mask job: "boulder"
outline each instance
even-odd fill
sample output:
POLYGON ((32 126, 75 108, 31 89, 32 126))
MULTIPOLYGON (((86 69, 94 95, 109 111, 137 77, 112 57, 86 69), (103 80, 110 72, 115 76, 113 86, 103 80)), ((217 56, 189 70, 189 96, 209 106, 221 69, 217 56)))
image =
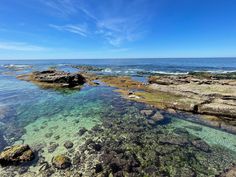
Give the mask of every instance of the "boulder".
POLYGON ((55 168, 61 169, 65 169, 70 167, 71 166, 71 162, 70 158, 64 155, 58 155, 54 157, 53 156, 52 163, 55 168))
POLYGON ((27 145, 15 145, 13 146, 12 146, 3 150, 0 154, 0 164, 3 166, 13 165, 18 164, 25 162, 27 162, 33 160, 35 156, 33 152, 29 146, 27 145))
POLYGON ((153 114, 153 110, 142 110, 139 112, 143 115, 148 117, 152 115, 153 114))
POLYGON ((210 147, 205 141, 198 139, 200 140, 196 140, 192 141, 193 146, 194 146, 198 149, 205 152, 210 152, 210 147))
POLYGON ((72 148, 74 144, 70 141, 66 141, 64 144, 64 147, 68 149, 72 148))
POLYGON ((59 85, 63 87, 74 87, 79 85, 83 85, 86 81, 84 77, 80 74, 77 73, 73 74, 62 71, 51 70, 47 70, 45 71, 37 72, 33 72, 31 76, 31 80, 33 81, 40 82, 44 83, 55 84, 59 85))
POLYGON ((85 128, 83 127, 79 130, 78 135, 80 136, 84 135, 88 130, 85 128))
POLYGON ((151 118, 155 123, 156 121, 156 123, 164 120, 164 116, 159 112, 157 111, 151 118))

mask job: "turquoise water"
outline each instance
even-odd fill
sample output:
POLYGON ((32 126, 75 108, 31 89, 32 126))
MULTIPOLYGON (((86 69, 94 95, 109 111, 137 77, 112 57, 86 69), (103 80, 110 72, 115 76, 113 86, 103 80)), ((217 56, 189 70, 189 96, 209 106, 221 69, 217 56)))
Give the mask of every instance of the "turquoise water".
MULTIPOLYGON (((3 116, 0 117, 0 137, 1 149, 8 145, 19 144, 23 143, 28 144, 33 148, 41 147, 39 159, 43 158, 46 162, 51 163, 51 160, 55 155, 64 153, 73 158, 76 151, 81 151, 81 148, 87 140, 92 138, 96 141, 102 142, 110 139, 115 141, 121 137, 126 139, 122 147, 128 149, 129 152, 135 152, 145 168, 147 168, 147 161, 149 161, 148 167, 155 165, 154 160, 147 155, 146 160, 142 157, 142 153, 149 153, 150 155, 158 150, 162 152, 163 148, 174 153, 168 155, 160 155, 159 164, 159 168, 170 176, 178 175, 185 176, 176 169, 189 169, 185 160, 186 152, 193 154, 201 163, 196 162, 195 166, 191 166, 191 170, 196 172, 199 176, 213 176, 220 173, 226 168, 230 167, 233 162, 236 162, 236 135, 195 123, 181 119, 181 116, 162 113, 168 118, 169 122, 153 127, 146 127, 146 123, 140 123, 143 130, 136 132, 137 127, 133 127, 138 122, 146 119, 139 112, 144 109, 153 109, 146 105, 125 100, 117 93, 112 90, 116 89, 102 85, 94 87, 85 85, 81 90, 60 89, 62 90, 43 89, 29 82, 18 80, 16 75, 34 70, 46 68, 56 63, 44 65, 33 62, 33 68, 21 66, 24 69, 14 70, 3 67, 0 72, 0 111, 3 116), (212 151, 212 155, 193 148, 191 144, 185 146, 173 145, 158 144, 161 140, 162 135, 172 140, 176 138, 186 139, 199 138, 208 144, 212 151), (97 125, 104 128, 103 132, 98 131, 86 133, 85 136, 78 136, 78 132, 83 128, 90 130, 97 125), (141 149, 131 143, 136 136, 141 137, 143 145, 141 149), (64 142, 70 140, 74 145, 73 150, 69 151, 64 146, 64 142), (188 135, 174 133, 177 128, 181 128, 188 132, 188 135), (167 162, 163 168, 161 157, 167 162), (106 128, 107 121, 114 126, 106 128), (57 144, 56 148, 52 150, 52 144, 57 144), (209 167, 203 166, 205 163, 209 163, 209 167), (177 158, 169 159, 174 154, 177 158), (214 157, 207 162, 210 156, 214 157), (156 142, 152 146, 150 142, 156 142), (121 123, 124 126, 117 126, 121 123), (178 159, 182 159, 181 164, 178 159)), ((87 163, 98 162, 100 153, 90 157, 81 164, 80 171, 86 176, 90 176, 87 163)), ((32 176, 38 173, 40 166, 39 162, 35 162, 34 166, 29 166, 25 175, 32 176)), ((0 174, 12 173, 17 176, 19 169, 6 169, 0 168, 0 174)), ((55 65, 62 69, 72 71, 73 69, 67 66, 61 65, 55 65)), ((54 176, 62 176, 61 172, 54 171, 54 176)), ((69 173, 74 173, 77 168, 73 168, 69 173)), ((233 69, 233 65, 226 69, 233 69)), ((113 148, 106 144, 107 148, 113 148)), ((163 172, 158 172, 159 175, 163 172)), ((23 64, 27 63, 26 60, 23 64)))

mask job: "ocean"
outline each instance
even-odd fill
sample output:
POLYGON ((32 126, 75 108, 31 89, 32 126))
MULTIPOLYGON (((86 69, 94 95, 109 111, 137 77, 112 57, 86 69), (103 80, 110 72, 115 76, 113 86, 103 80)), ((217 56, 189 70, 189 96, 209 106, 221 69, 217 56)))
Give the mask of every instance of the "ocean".
MULTIPOLYGON (((141 103, 125 100, 116 92, 114 92, 115 88, 102 85, 97 87, 86 85, 80 90, 60 89, 62 90, 47 89, 43 89, 30 82, 19 80, 15 76, 38 70, 42 70, 52 67, 56 67, 61 70, 73 72, 79 71, 70 65, 90 65, 102 68, 98 73, 108 75, 126 75, 142 79, 150 74, 161 73, 184 74, 194 71, 200 71, 220 73, 231 72, 236 72, 236 58, 209 58, 183 59, 180 58, 176 59, 113 59, 49 60, 0 60, 0 151, 7 146, 18 144, 28 144, 33 147, 37 146, 41 147, 39 158, 43 158, 48 164, 56 154, 66 154, 73 159, 76 151, 80 152, 82 146, 91 136, 101 140, 105 137, 105 139, 116 139, 113 141, 125 141, 121 148, 129 148, 129 152, 134 151, 138 157, 145 153, 148 163, 156 161, 147 156, 149 152, 151 157, 153 152, 166 150, 165 154, 159 156, 164 159, 165 163, 158 166, 171 177, 180 174, 179 169, 187 169, 193 171, 200 176, 213 176, 219 173, 236 161, 236 135, 196 122, 184 118, 194 116, 188 114, 170 115, 163 110, 163 114, 168 117, 169 121, 152 129, 144 126, 138 127, 143 128, 143 132, 139 132, 138 130, 132 131, 138 120, 143 118, 140 114, 140 110, 152 108, 141 103), (199 138, 205 142, 210 146, 212 154, 208 154, 201 150, 193 149, 190 144, 180 145, 176 144, 171 148, 165 144, 162 146, 155 144, 155 141, 165 135, 167 139, 175 137, 193 139, 199 138), (78 132, 82 128, 92 131, 96 125, 102 125, 106 123, 114 123, 91 135, 89 133, 82 137, 78 136, 78 132), (148 143, 141 145, 136 142, 135 147, 132 140, 138 137, 142 136, 148 143), (66 141, 71 141, 74 145, 73 150, 68 151, 63 145, 66 141), (185 128, 178 135, 173 132, 185 128), (192 164, 186 161, 191 159, 192 164), (119 123, 125 127, 119 127, 119 123)), ((26 174, 30 172, 37 174, 41 166, 38 162, 34 162, 34 166, 28 166, 26 174)), ((94 163, 98 157, 90 156, 89 160, 84 159, 85 163, 94 163)), ((0 167, 0 175, 10 171, 0 167)), ((86 167, 81 167, 82 173, 89 171, 86 167)), ((143 163, 147 163, 143 157, 143 163)), ((160 158, 158 163, 163 162, 160 158)), ((58 174, 60 172, 55 172, 56 177, 58 174)), ((11 173, 15 174, 17 170, 12 172, 11 173)))

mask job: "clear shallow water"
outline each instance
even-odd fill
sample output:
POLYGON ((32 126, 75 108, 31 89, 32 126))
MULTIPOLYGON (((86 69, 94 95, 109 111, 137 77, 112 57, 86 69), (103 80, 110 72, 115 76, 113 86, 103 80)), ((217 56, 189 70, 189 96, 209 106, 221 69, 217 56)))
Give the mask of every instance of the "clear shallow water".
MULTIPOLYGON (((16 79, 15 75, 36 70, 46 69, 51 66, 56 66, 67 71, 77 71, 72 68, 65 65, 70 64, 86 64, 90 65, 94 64, 94 60, 68 60, 63 61, 1 61, 0 76, 0 108, 5 111, 6 116, 0 120, 0 136, 4 137, 4 146, 8 145, 24 143, 34 146, 43 146, 43 151, 42 155, 46 161, 50 162, 52 157, 60 153, 67 153, 67 149, 63 145, 65 141, 69 140, 73 142, 76 150, 86 141, 86 137, 80 137, 76 135, 82 126, 89 130, 97 124, 101 124, 108 119, 115 120, 120 118, 129 119, 140 118, 139 111, 146 108, 146 105, 131 102, 123 99, 115 92, 113 92, 113 88, 102 86, 94 87, 86 86, 81 90, 64 90, 42 89, 31 83, 16 79), (4 67, 5 65, 13 63, 18 67, 23 67, 23 70, 16 71, 4 67), (59 146, 51 153, 50 149, 53 142, 59 146), (32 68, 27 66, 32 64, 32 68), (28 67, 21 66, 22 64, 28 67)), ((199 70, 211 69, 217 71, 233 71, 236 67, 236 63, 235 59, 215 60, 212 59, 207 61, 203 60, 200 62, 194 61, 191 66, 189 60, 182 62, 176 59, 171 59, 170 62, 159 60, 127 60, 109 61, 97 60, 96 65, 103 67, 110 72, 122 71, 121 74, 128 74, 142 70, 162 70, 168 72, 199 70)), ((236 160, 236 135, 225 132, 183 120, 179 117, 172 116, 170 122, 166 125, 160 126, 159 129, 172 132, 175 128, 185 128, 189 133, 202 139, 208 143, 211 147, 219 147, 223 149, 224 154, 229 154, 231 158, 236 160)), ((39 167, 37 165, 34 167, 30 167, 32 171, 37 171, 39 167)), ((224 156, 219 153, 216 157, 223 158, 224 156)), ((226 164, 231 162, 224 162, 226 164)))

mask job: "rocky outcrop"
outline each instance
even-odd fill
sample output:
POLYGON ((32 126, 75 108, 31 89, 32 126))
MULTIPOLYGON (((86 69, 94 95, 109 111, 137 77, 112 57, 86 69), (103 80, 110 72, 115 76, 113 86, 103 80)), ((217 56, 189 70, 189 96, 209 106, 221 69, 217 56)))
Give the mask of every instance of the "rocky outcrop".
POLYGON ((35 156, 33 152, 28 145, 17 145, 7 148, 0 153, 0 164, 3 166, 5 166, 19 164, 33 160, 35 156))
POLYGON ((37 72, 33 72, 31 76, 32 80, 34 81, 46 83, 56 84, 60 85, 64 87, 73 87, 84 84, 85 82, 85 78, 81 75, 77 73, 75 74, 73 74, 61 71, 51 70, 47 70, 45 71, 37 72))
POLYGON ((197 76, 188 75, 184 76, 150 76, 149 81, 150 85, 148 86, 150 90, 157 91, 167 93, 178 96, 180 98, 174 100, 166 106, 169 108, 175 108, 173 109, 188 111, 201 114, 220 116, 225 117, 236 118, 236 85, 236 81, 232 79, 217 79, 213 76, 197 76))
POLYGON ((46 70, 44 71, 37 71, 30 74, 22 75, 18 75, 17 78, 22 80, 29 81, 30 81, 37 84, 38 85, 45 88, 56 88, 65 87, 70 88, 79 87, 85 83, 86 81, 85 77, 79 73, 70 73, 62 71, 52 70, 46 70))

